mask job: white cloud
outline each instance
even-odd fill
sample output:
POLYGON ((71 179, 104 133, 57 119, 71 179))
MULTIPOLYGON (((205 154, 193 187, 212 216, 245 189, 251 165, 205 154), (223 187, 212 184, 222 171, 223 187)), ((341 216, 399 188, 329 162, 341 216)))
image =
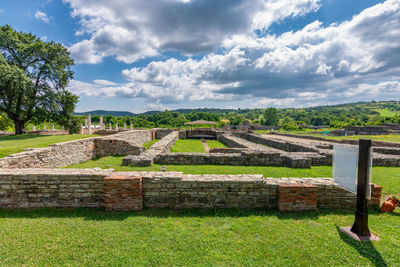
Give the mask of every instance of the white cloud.
POLYGON ((290 16, 298 16, 318 9, 318 0, 255 0, 249 1, 245 0, 223 1, 206 0, 180 1, 156 0, 152 1, 132 0, 111 1, 103 0, 65 0, 73 9, 72 16, 80 18, 82 28, 75 33, 79 35, 87 34, 91 37, 70 47, 72 54, 77 63, 99 63, 103 57, 112 56, 118 60, 127 63, 131 63, 143 57, 155 56, 164 51, 173 50, 188 54, 213 51, 221 45, 225 39, 237 34, 252 34, 256 28, 266 28, 272 23, 290 16))
MULTIPOLYGON (((307 106, 328 103, 333 104, 346 101, 399 99, 400 65, 400 0, 389 0, 365 10, 348 21, 324 27, 321 22, 315 21, 298 31, 285 33, 279 36, 267 35, 260 37, 248 33, 238 34, 234 33, 221 39, 219 54, 211 53, 198 60, 190 58, 186 60, 169 59, 165 61, 154 61, 143 67, 137 67, 125 70, 121 73, 129 82, 117 85, 91 83, 75 87, 77 93, 85 95, 97 95, 135 97, 160 104, 190 101, 215 100, 220 101, 238 101, 251 98, 260 99, 254 106, 307 106)), ((89 48, 83 56, 86 61, 99 62, 101 58, 115 52, 105 49, 98 55, 98 45, 91 48, 89 44, 89 48)), ((126 56, 115 54, 117 58, 134 59, 142 52, 128 54, 133 50, 126 49, 126 56)), ((303 11, 288 10, 277 17, 301 15, 303 11)), ((254 13, 251 26, 263 27, 271 24, 267 21, 262 22, 255 20, 254 13)), ((301 10, 315 10, 317 2, 309 1, 301 10)), ((88 43, 93 44, 98 32, 102 32, 106 27, 94 31, 88 43)), ((153 47, 156 54, 162 45, 153 47)), ((90 9, 86 11, 107 13, 103 11, 90 9)), ((92 31, 92 26, 88 23, 87 31, 92 31)), ((118 33, 113 39, 120 40, 118 33)))
POLYGON ((47 23, 51 22, 50 21, 50 20, 46 13, 45 13, 41 11, 37 10, 34 15, 36 19, 42 20, 43 21, 47 23))
POLYGON ((0 14, 4 13, 4 10, 2 9, 0 9, 0 14))
POLYGON ((159 103, 152 103, 147 105, 146 104, 145 109, 147 110, 158 111, 162 111, 169 110, 171 109, 159 103))

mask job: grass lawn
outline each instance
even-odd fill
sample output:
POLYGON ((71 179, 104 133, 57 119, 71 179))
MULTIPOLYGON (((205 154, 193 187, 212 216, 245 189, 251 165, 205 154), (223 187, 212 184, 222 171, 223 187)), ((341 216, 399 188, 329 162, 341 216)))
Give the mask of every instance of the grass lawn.
POLYGON ((196 152, 205 153, 205 151, 200 139, 179 139, 176 143, 171 149, 171 152, 190 152, 194 153, 196 152))
POLYGON ((22 151, 26 148, 37 148, 46 147, 52 144, 62 142, 69 141, 91 137, 95 136, 97 135, 56 135, 52 136, 36 135, 16 135, 12 136, 0 136, 0 158, 5 157, 11 154, 17 153, 22 151))
POLYGON ((227 146, 220 142, 216 140, 208 140, 206 141, 210 149, 217 148, 226 148, 227 146))
POLYGON ((349 139, 355 140, 362 139, 368 139, 380 141, 396 142, 400 142, 400 135, 356 135, 352 136, 342 136, 338 137, 330 136, 322 136, 329 139, 334 139, 338 140, 349 139))
MULTIPOLYGON (((228 166, 206 165, 166 165, 166 171, 179 171, 190 174, 261 174, 265 177, 271 177, 275 178, 286 177, 332 177, 332 167, 328 166, 314 166, 310 169, 296 169, 284 167, 258 166, 228 166)), ((394 167, 374 167, 372 172, 373 178, 373 182, 383 187, 383 195, 393 194, 400 195, 400 168, 394 167)), ((111 168, 106 166, 109 165, 117 171, 160 171, 162 165, 154 164, 149 167, 139 167, 121 166, 123 156, 110 156, 89 161, 79 164, 69 166, 66 168, 92 168, 99 167, 104 169, 111 168)))
POLYGON ((281 213, 276 210, 250 209, 226 209, 184 210, 176 211, 164 209, 146 209, 140 213, 128 212, 115 213, 94 209, 41 209, 28 211, 16 211, 0 210, 0 265, 5 266, 158 266, 391 266, 399 266, 400 230, 400 212, 381 214, 374 209, 370 210, 369 223, 370 230, 383 240, 376 242, 356 242, 339 232, 338 227, 349 226, 354 222, 354 210, 321 210, 317 212, 281 213))
MULTIPOLYGON (((339 140, 348 139, 356 140, 361 139, 368 139, 380 141, 396 142, 400 142, 400 135, 363 135, 343 136, 332 136, 320 134, 313 134, 308 131, 298 131, 294 132, 286 132, 284 133, 303 135, 308 135, 321 137, 329 139, 339 140)), ((271 132, 267 131, 263 131, 259 130, 261 131, 254 131, 260 134, 267 134, 271 132)))
POLYGON ((396 117, 394 116, 399 115, 399 113, 391 111, 392 110, 386 109, 382 109, 378 110, 378 111, 382 117, 396 117))
POLYGON ((151 141, 144 144, 142 145, 147 149, 145 150, 149 150, 151 146, 160 140, 161 139, 155 139, 151 141))

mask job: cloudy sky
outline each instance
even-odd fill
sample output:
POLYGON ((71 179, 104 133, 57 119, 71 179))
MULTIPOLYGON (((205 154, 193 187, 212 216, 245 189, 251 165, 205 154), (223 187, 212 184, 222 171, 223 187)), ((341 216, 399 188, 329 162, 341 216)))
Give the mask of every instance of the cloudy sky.
POLYGON ((66 0, 62 1, 52 0, 0 0, 0 25, 9 24, 17 30, 33 33, 45 40, 60 42, 68 47, 76 63, 74 80, 70 83, 69 89, 80 97, 77 111, 87 111, 95 109, 138 111, 207 107, 224 108, 297 107, 371 100, 400 100, 400 0, 379 1, 367 0, 161 0, 66 0))

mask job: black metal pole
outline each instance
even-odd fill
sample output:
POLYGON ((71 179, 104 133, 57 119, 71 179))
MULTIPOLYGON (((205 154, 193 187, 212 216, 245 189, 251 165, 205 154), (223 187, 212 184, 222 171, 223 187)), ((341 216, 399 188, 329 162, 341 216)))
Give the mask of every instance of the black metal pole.
POLYGON ((368 227, 368 207, 367 190, 367 186, 371 186, 368 184, 369 170, 369 163, 371 155, 371 140, 367 140, 359 139, 359 157, 358 168, 357 191, 357 200, 355 217, 355 221, 350 231, 360 236, 369 237, 372 236, 368 227))

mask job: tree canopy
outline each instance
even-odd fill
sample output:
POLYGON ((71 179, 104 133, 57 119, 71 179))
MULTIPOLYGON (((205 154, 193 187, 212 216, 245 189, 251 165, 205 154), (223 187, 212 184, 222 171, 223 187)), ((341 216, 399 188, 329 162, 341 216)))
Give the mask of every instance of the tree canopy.
POLYGON ((53 42, 45 42, 31 33, 17 32, 8 25, 0 26, 0 112, 3 112, 14 122, 16 134, 20 134, 25 132, 25 123, 35 117, 50 117, 54 120, 69 128, 73 123, 72 113, 78 100, 78 98, 66 90, 69 80, 73 78, 73 74, 71 67, 74 63, 70 56, 69 50, 61 44, 53 42))

